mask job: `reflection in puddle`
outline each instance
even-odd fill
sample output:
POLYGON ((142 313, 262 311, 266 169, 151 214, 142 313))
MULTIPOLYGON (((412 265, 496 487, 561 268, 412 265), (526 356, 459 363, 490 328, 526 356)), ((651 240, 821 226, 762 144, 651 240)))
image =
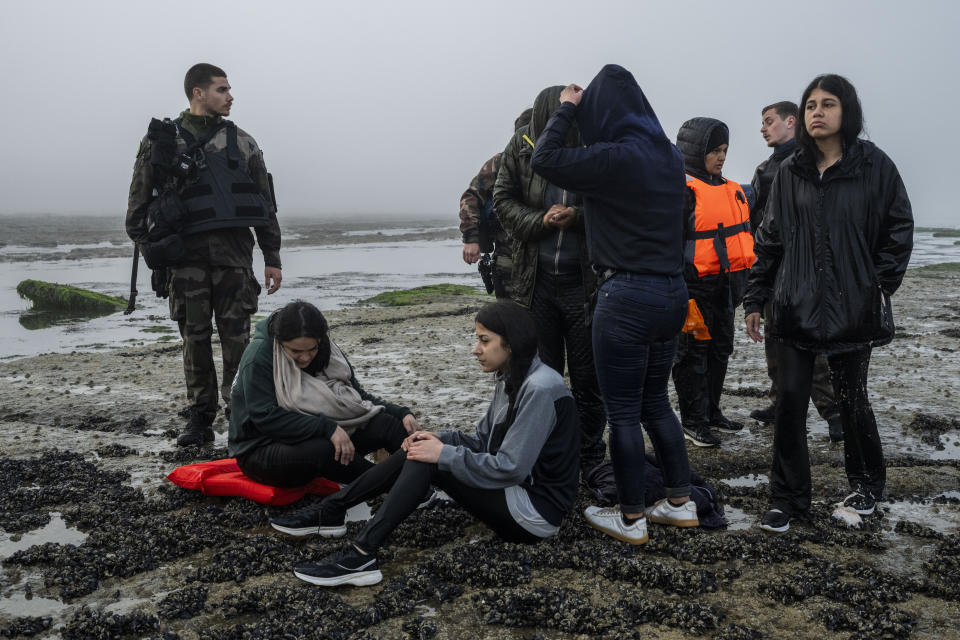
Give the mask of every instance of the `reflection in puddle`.
POLYGON ((764 474, 748 474, 734 478, 720 480, 725 484, 732 487, 755 487, 761 484, 768 482, 768 476, 764 474))
MULTIPOLYGON (((910 502, 889 502, 882 505, 886 512, 885 517, 891 529, 901 520, 914 523, 928 527, 940 533, 947 534, 956 533, 960 519, 960 506, 910 502)), ((946 492, 954 494, 960 494, 960 492, 946 492)))
POLYGON ((17 540, 11 540, 10 535, 5 533, 0 534, 0 559, 7 558, 18 551, 49 542, 64 544, 80 545, 87 539, 88 534, 67 526, 59 512, 52 512, 50 522, 41 528, 24 534, 17 540))
POLYGON ((7 597, 0 598, 0 614, 12 617, 42 617, 58 615, 67 605, 57 600, 33 596, 29 598, 22 592, 16 592, 7 597))
POLYGON ((728 524, 727 531, 744 530, 749 529, 755 525, 757 521, 757 517, 753 514, 749 514, 738 508, 726 505, 724 507, 724 518, 728 524))
POLYGON ((50 327, 85 322, 92 319, 109 315, 117 311, 116 309, 110 311, 94 313, 88 311, 81 313, 60 312, 31 310, 26 311, 19 315, 18 320, 21 326, 28 330, 32 331, 49 328, 50 327))

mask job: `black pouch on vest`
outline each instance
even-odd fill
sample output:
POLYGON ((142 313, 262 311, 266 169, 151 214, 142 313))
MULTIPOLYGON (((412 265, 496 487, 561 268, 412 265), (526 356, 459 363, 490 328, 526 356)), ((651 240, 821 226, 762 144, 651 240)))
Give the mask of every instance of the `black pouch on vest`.
POLYGON ((149 238, 153 241, 158 241, 165 237, 179 232, 185 223, 187 213, 180 196, 175 189, 170 188, 163 190, 147 207, 147 230, 149 238))
POLYGON ((147 241, 140 244, 141 253, 147 266, 151 269, 161 269, 166 267, 175 266, 185 257, 185 248, 181 236, 177 234, 172 234, 155 241, 147 241))

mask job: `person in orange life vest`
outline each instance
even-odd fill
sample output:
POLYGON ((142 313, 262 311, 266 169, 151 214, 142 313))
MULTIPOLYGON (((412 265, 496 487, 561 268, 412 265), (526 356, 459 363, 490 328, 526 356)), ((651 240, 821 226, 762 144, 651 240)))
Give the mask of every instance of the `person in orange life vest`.
POLYGON ((728 147, 729 131, 723 122, 712 118, 698 117, 685 122, 678 133, 677 146, 684 155, 687 177, 687 186, 684 276, 691 299, 687 325, 702 324, 698 329, 687 328, 681 333, 672 371, 685 437, 697 446, 717 446, 721 442, 712 429, 737 433, 744 425, 724 417, 719 406, 729 357, 733 350, 734 309, 741 302, 749 269, 754 261, 753 244, 749 221, 749 208, 740 184, 724 179, 721 174, 728 147), (703 323, 690 323, 699 313, 703 323))

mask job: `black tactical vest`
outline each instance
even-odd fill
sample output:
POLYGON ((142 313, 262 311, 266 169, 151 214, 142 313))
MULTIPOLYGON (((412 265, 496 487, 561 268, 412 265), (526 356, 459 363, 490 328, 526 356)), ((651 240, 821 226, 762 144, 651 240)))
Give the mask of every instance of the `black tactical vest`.
MULTIPOLYGON (((180 190, 179 195, 186 213, 184 224, 180 232, 185 235, 226 228, 265 226, 269 224, 270 211, 264 194, 248 173, 245 159, 240 153, 237 141, 237 129, 234 123, 226 121, 227 148, 223 151, 215 152, 207 151, 202 144, 194 153, 197 164, 196 174, 180 190)), ((180 125, 178 134, 191 148, 196 142, 191 134, 180 125)))

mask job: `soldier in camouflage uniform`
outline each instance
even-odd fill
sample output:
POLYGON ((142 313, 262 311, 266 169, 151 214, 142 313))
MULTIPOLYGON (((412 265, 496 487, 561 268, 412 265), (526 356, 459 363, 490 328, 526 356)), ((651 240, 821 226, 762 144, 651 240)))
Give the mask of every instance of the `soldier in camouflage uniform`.
MULTIPOLYGON (((229 416, 230 389, 242 354, 249 340, 251 314, 255 314, 261 288, 253 273, 253 235, 249 226, 222 226, 215 229, 191 232, 189 219, 182 234, 187 256, 168 271, 170 317, 177 322, 184 343, 183 356, 187 395, 190 404, 189 421, 177 441, 178 445, 200 444, 214 440, 212 424, 218 410, 218 394, 225 400, 225 413, 229 416), (223 373, 219 391, 212 349, 212 318, 215 318, 222 351, 223 373)), ((185 134, 200 142, 219 127, 202 147, 203 155, 223 154, 228 145, 228 126, 223 126, 233 101, 224 71, 211 65, 199 64, 188 70, 184 87, 191 106, 178 117, 177 149, 180 153, 188 149, 185 134)), ((253 137, 235 128, 240 170, 249 177, 249 191, 259 190, 263 198, 264 225, 253 227, 265 261, 264 284, 272 295, 280 286, 282 276, 279 252, 281 237, 269 180, 261 151, 253 137)), ((126 223, 127 234, 137 243, 147 239, 147 207, 163 186, 155 183, 150 140, 144 137, 137 154, 129 196, 126 223)), ((186 189, 180 189, 181 197, 186 198, 186 189)))
MULTIPOLYGON (((497 298, 509 298, 513 246, 510 236, 497 219, 493 209, 493 188, 500 168, 502 153, 498 153, 484 164, 460 199, 460 229, 463 240, 463 260, 468 264, 475 264, 481 258, 481 245, 492 241, 495 268, 494 273, 495 294, 497 298), (489 220, 488 230, 496 232, 493 238, 481 238, 480 220, 486 216, 489 220)), ((515 131, 528 124, 533 110, 527 108, 515 121, 515 131)))

